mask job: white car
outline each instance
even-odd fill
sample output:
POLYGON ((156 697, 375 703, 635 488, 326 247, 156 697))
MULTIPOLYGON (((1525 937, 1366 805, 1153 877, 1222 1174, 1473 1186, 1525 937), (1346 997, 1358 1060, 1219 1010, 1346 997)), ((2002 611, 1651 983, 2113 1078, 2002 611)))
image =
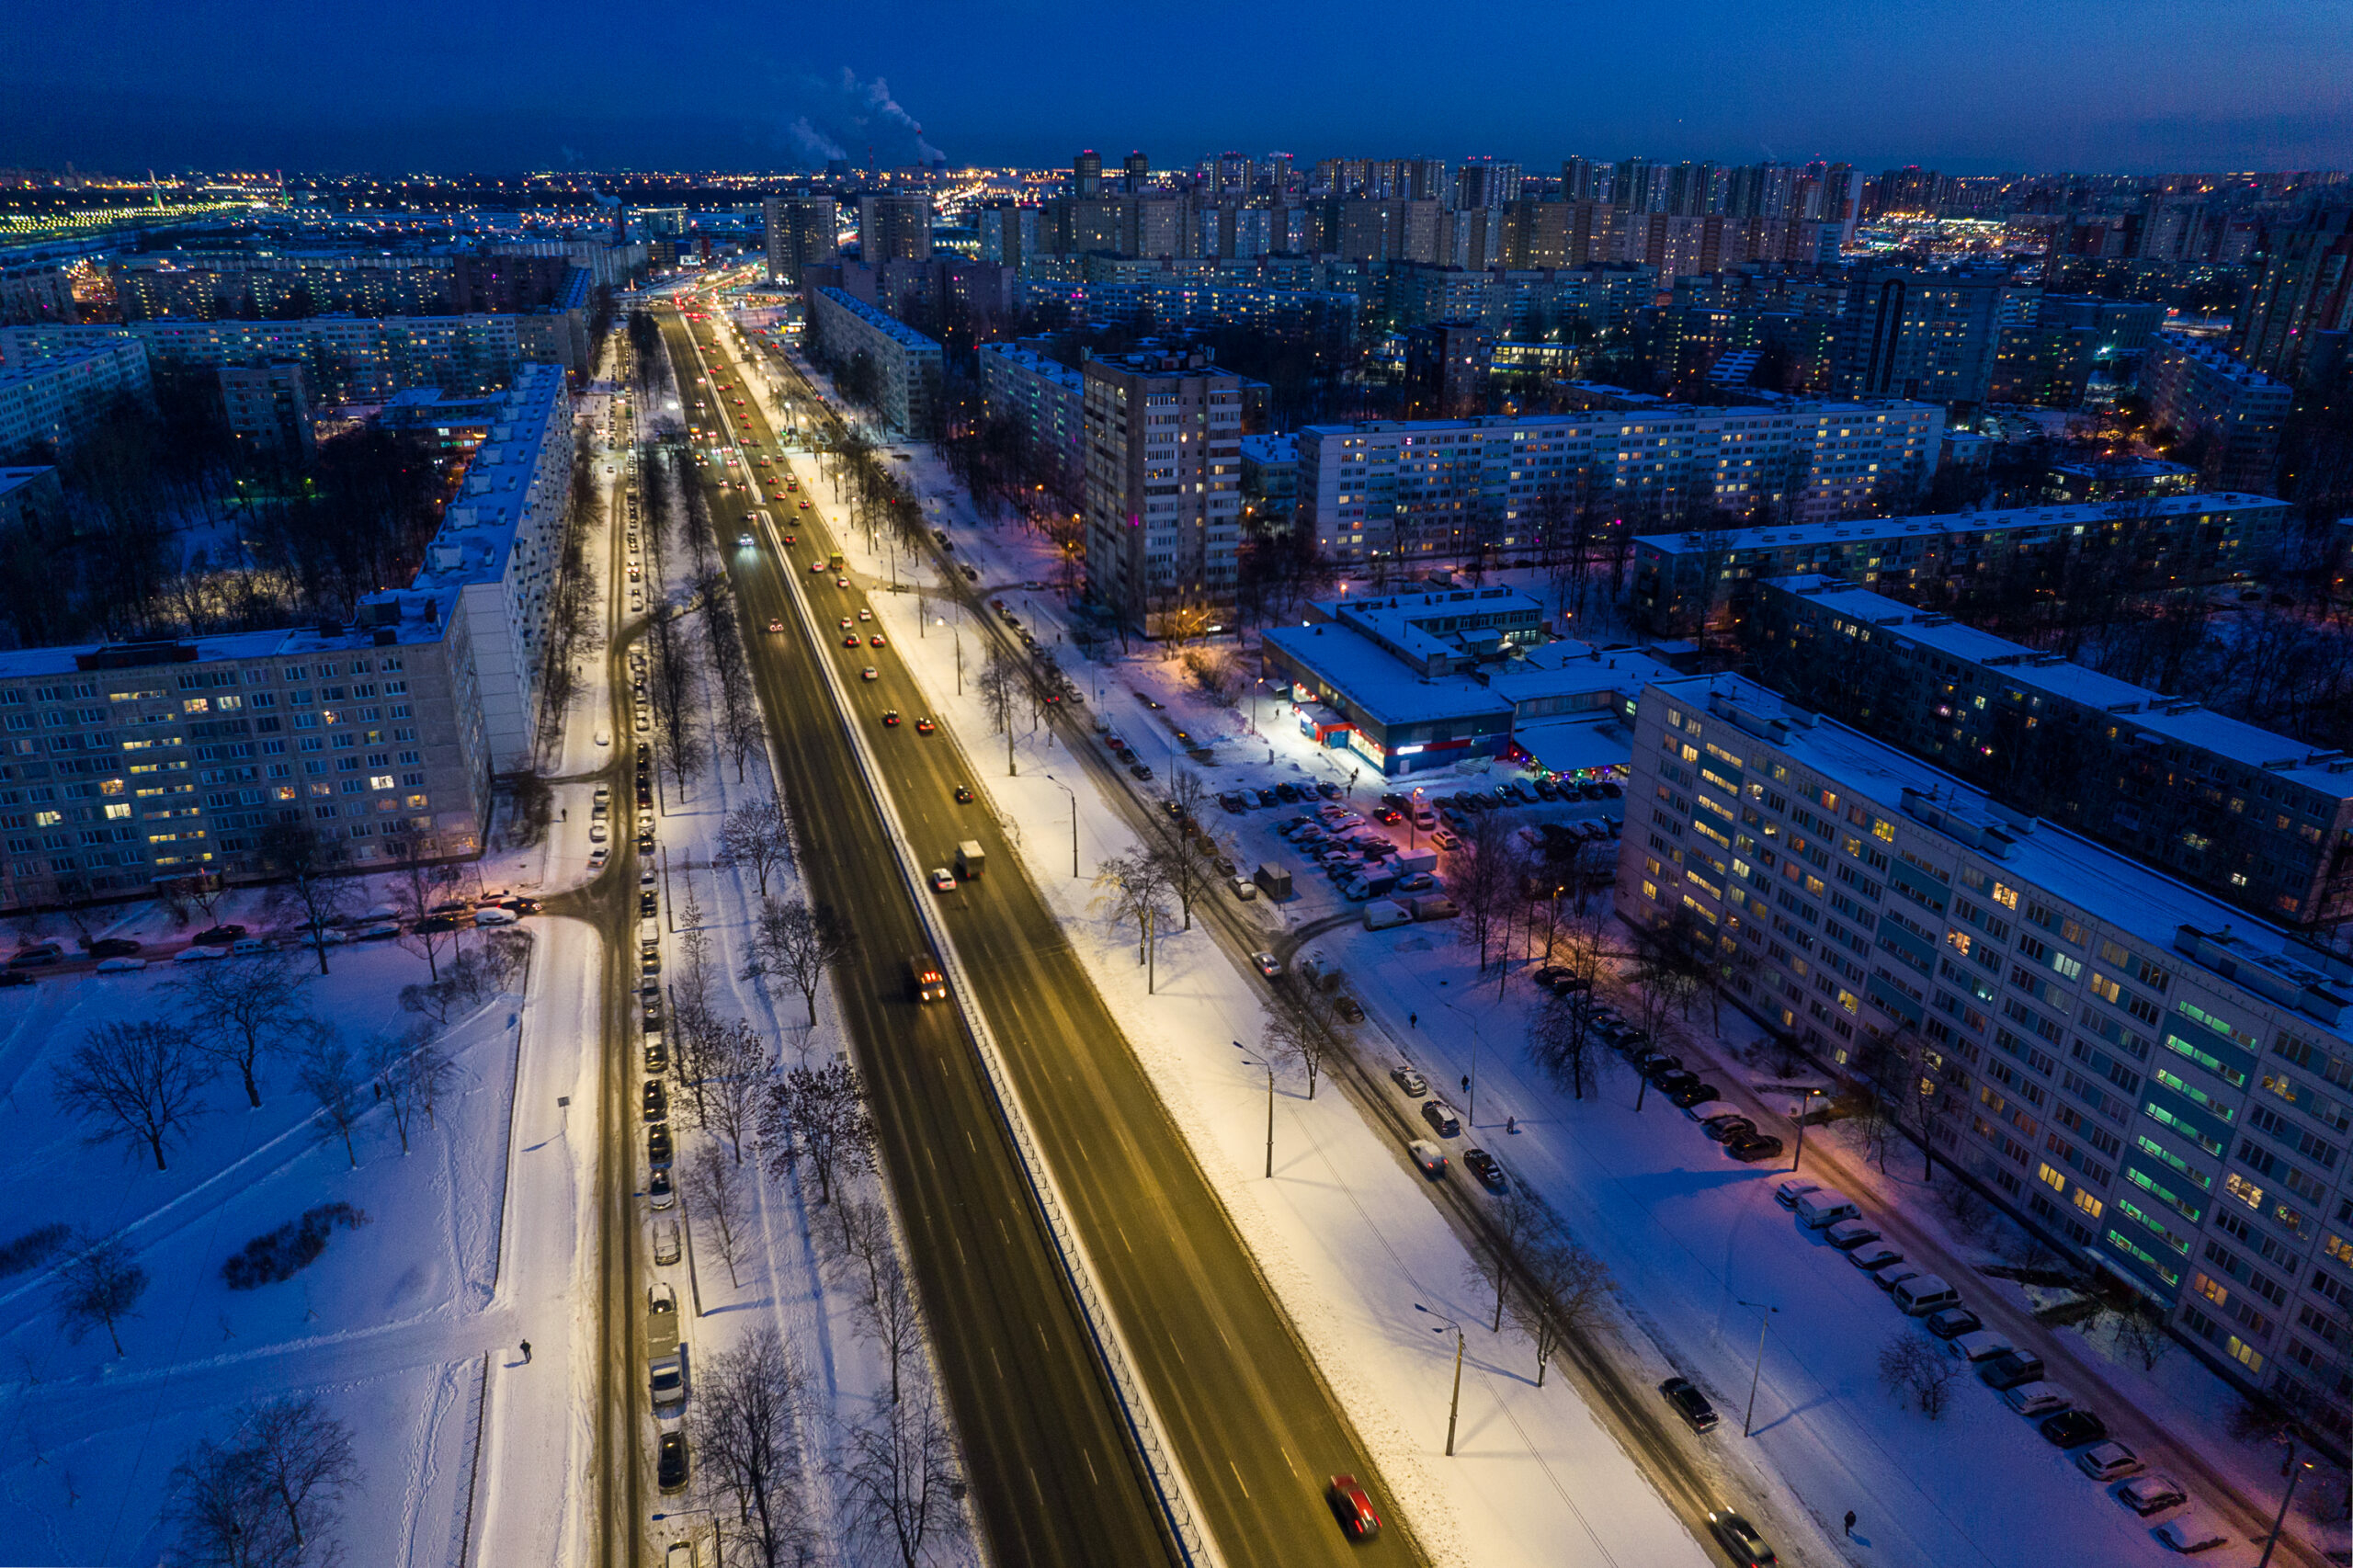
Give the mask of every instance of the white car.
POLYGON ((248 936, 238 939, 232 943, 230 952, 234 956, 250 956, 268 953, 273 950, 274 944, 267 937, 248 936))
POLYGON ((95 967, 95 973, 109 973, 137 972, 147 967, 147 960, 138 957, 118 956, 99 960, 95 967))
POLYGON ((2074 1456, 2074 1461, 2082 1471, 2094 1480, 2105 1483, 2135 1472, 2143 1468, 2143 1463, 2128 1446, 2112 1440, 2095 1444, 2074 1456))
POLYGON ((875 666, 870 665, 863 667, 860 677, 865 680, 871 681, 879 679, 879 669, 875 666))
POLYGON ((606 825, 601 821, 590 824, 589 837, 592 844, 601 844, 607 841, 608 835, 606 825))
POLYGON ((955 890, 958 885, 955 876, 948 868, 934 868, 929 874, 929 882, 935 892, 944 892, 955 890))
POLYGON ((2036 1381, 2020 1384, 2004 1392, 2002 1397, 2008 1407, 2021 1415, 2035 1417, 2049 1415, 2072 1407, 2072 1397, 2062 1389, 2045 1381, 2036 1381))
POLYGON ((2195 1554, 2223 1544, 2230 1539, 2211 1520, 2192 1507, 2158 1527, 2156 1536, 2171 1550, 2181 1554, 2195 1554))
POLYGON ((607 864, 609 855, 609 847, 600 846, 593 851, 588 858, 587 864, 592 869, 600 869, 607 864))
POLYGON ((477 910, 473 915, 473 924, 478 927, 516 925, 518 918, 515 913, 502 907, 493 906, 477 910))
POLYGON ((1238 875, 1232 879, 1232 886, 1237 899, 1246 902, 1255 900, 1257 892, 1256 884, 1249 877, 1238 875))
POLYGON ((1253 960, 1262 976, 1271 979, 1280 975, 1282 969, 1281 961, 1272 952, 1262 951, 1252 954, 1253 960))
POLYGON ((227 956, 227 949, 192 945, 176 955, 173 961, 176 963, 191 963, 222 960, 227 956))

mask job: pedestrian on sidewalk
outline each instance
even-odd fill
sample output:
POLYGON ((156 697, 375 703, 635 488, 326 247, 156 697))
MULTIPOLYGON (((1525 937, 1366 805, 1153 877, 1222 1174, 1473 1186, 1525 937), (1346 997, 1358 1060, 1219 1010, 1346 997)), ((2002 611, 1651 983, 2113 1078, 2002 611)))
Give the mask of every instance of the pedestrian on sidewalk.
POLYGON ((1417 1029, 1417 1013, 1409 1011, 1409 1029, 1417 1029))
MULTIPOLYGON (((523 1340, 520 1345, 520 1349, 524 1364, 529 1365, 531 1360, 531 1347, 529 1340, 523 1340)), ((1850 1526, 1852 1521, 1852 1514, 1848 1517, 1850 1526)))
POLYGON ((1845 1534, 1851 1539, 1853 1527, 1857 1521, 1857 1513, 1851 1509, 1846 1512, 1844 1518, 1845 1534))

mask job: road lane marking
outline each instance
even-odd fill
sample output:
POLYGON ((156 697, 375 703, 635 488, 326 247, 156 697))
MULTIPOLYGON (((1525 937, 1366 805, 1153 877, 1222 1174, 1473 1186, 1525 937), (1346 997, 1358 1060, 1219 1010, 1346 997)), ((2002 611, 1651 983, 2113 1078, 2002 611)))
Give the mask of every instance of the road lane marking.
POLYGON ((1229 1456, 1229 1467, 1245 1494, 1246 1499, 1250 1496, 1250 1491, 1234 1460, 1229 1456))

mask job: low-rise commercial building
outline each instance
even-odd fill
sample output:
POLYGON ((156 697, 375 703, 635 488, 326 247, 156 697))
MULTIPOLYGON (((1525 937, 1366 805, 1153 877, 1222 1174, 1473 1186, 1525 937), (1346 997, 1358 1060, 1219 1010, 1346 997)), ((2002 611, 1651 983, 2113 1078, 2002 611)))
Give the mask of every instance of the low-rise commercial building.
POLYGON ((829 286, 810 292, 810 327, 826 358, 847 366, 861 358, 872 367, 877 412, 891 426, 913 435, 930 427, 945 359, 939 344, 842 289, 829 286))
POLYGON ((2288 517, 2284 503, 2254 494, 2203 493, 2154 498, 2127 506, 2050 506, 1637 537, 1634 542, 1632 602, 1639 622, 1661 633, 1687 631, 1701 619, 1745 619, 1759 581, 1813 573, 1841 578, 1911 599, 1943 601, 2032 561, 2094 547, 2112 550, 2117 572, 2163 569, 2183 580, 2229 581, 2268 571, 2288 517))
MULTIPOLYGON (((0 458, 65 449, 110 414, 116 400, 127 396, 144 403, 153 397, 146 355, 138 345, 118 341, 85 342, 58 356, 37 358, 8 352, 0 360, 0 458)), ((43 328, 15 328, 8 331, 40 331, 43 328)))
POLYGON ((1617 891, 1620 914, 1641 926, 1680 922, 1722 957, 1724 983, 1744 1006, 1836 1067, 1882 1085, 1904 1130, 1983 1181, 2054 1240, 2147 1295, 2226 1371, 2296 1401, 2339 1396, 2349 1267, 2347 1133, 2353 1129, 2353 970, 2235 908, 2063 828, 2005 807, 1957 778, 1737 676, 1657 682, 1640 696, 1617 891))
POLYGON ((1832 579, 1813 575, 1768 580, 1758 588, 1756 666, 1768 683, 1954 772, 2008 804, 2117 846, 2256 915, 2294 926, 2333 924, 2353 915, 2353 756, 2313 747, 2211 710, 2193 699, 2171 698, 1832 579))

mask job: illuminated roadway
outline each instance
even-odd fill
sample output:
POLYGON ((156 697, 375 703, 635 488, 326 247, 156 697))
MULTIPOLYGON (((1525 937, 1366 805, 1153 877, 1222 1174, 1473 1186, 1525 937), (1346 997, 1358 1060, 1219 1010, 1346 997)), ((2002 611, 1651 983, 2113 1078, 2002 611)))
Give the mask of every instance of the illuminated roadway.
MULTIPOLYGON (((982 1524, 998 1562, 1132 1563, 1169 1555, 1145 1482, 989 1098, 975 1048, 951 1009, 911 1001, 904 960, 925 944, 912 902, 841 725, 864 725, 916 857, 926 866, 949 862, 958 840, 979 839, 990 870, 938 906, 975 994, 1161 1423, 1222 1561, 1240 1566, 1421 1560, 1397 1524, 1367 1547, 1345 1541, 1322 1494, 1331 1473, 1352 1471, 1390 1513, 1375 1469, 1255 1267, 1134 1057, 984 803, 956 803, 955 784, 985 785, 988 767, 970 768, 947 732, 918 736, 911 723, 929 708, 892 650, 812 645, 786 596, 806 593, 812 625, 827 627, 868 602, 856 574, 847 591, 805 568, 835 545, 817 510, 798 511, 791 495, 760 504, 801 542, 779 563, 774 536, 727 558, 813 894, 852 915, 859 942, 833 977, 870 1096, 883 1163, 908 1228, 934 1346, 961 1433, 982 1524), (813 660, 840 659, 852 711, 842 715, 813 660)), ((699 355, 677 315, 662 313, 684 401, 707 397, 745 445, 779 452, 756 401, 697 385, 699 355)), ((733 540, 751 501, 736 490, 710 496, 720 540, 733 540)), ((733 325, 705 322, 697 332, 740 384, 725 338, 733 325)))

